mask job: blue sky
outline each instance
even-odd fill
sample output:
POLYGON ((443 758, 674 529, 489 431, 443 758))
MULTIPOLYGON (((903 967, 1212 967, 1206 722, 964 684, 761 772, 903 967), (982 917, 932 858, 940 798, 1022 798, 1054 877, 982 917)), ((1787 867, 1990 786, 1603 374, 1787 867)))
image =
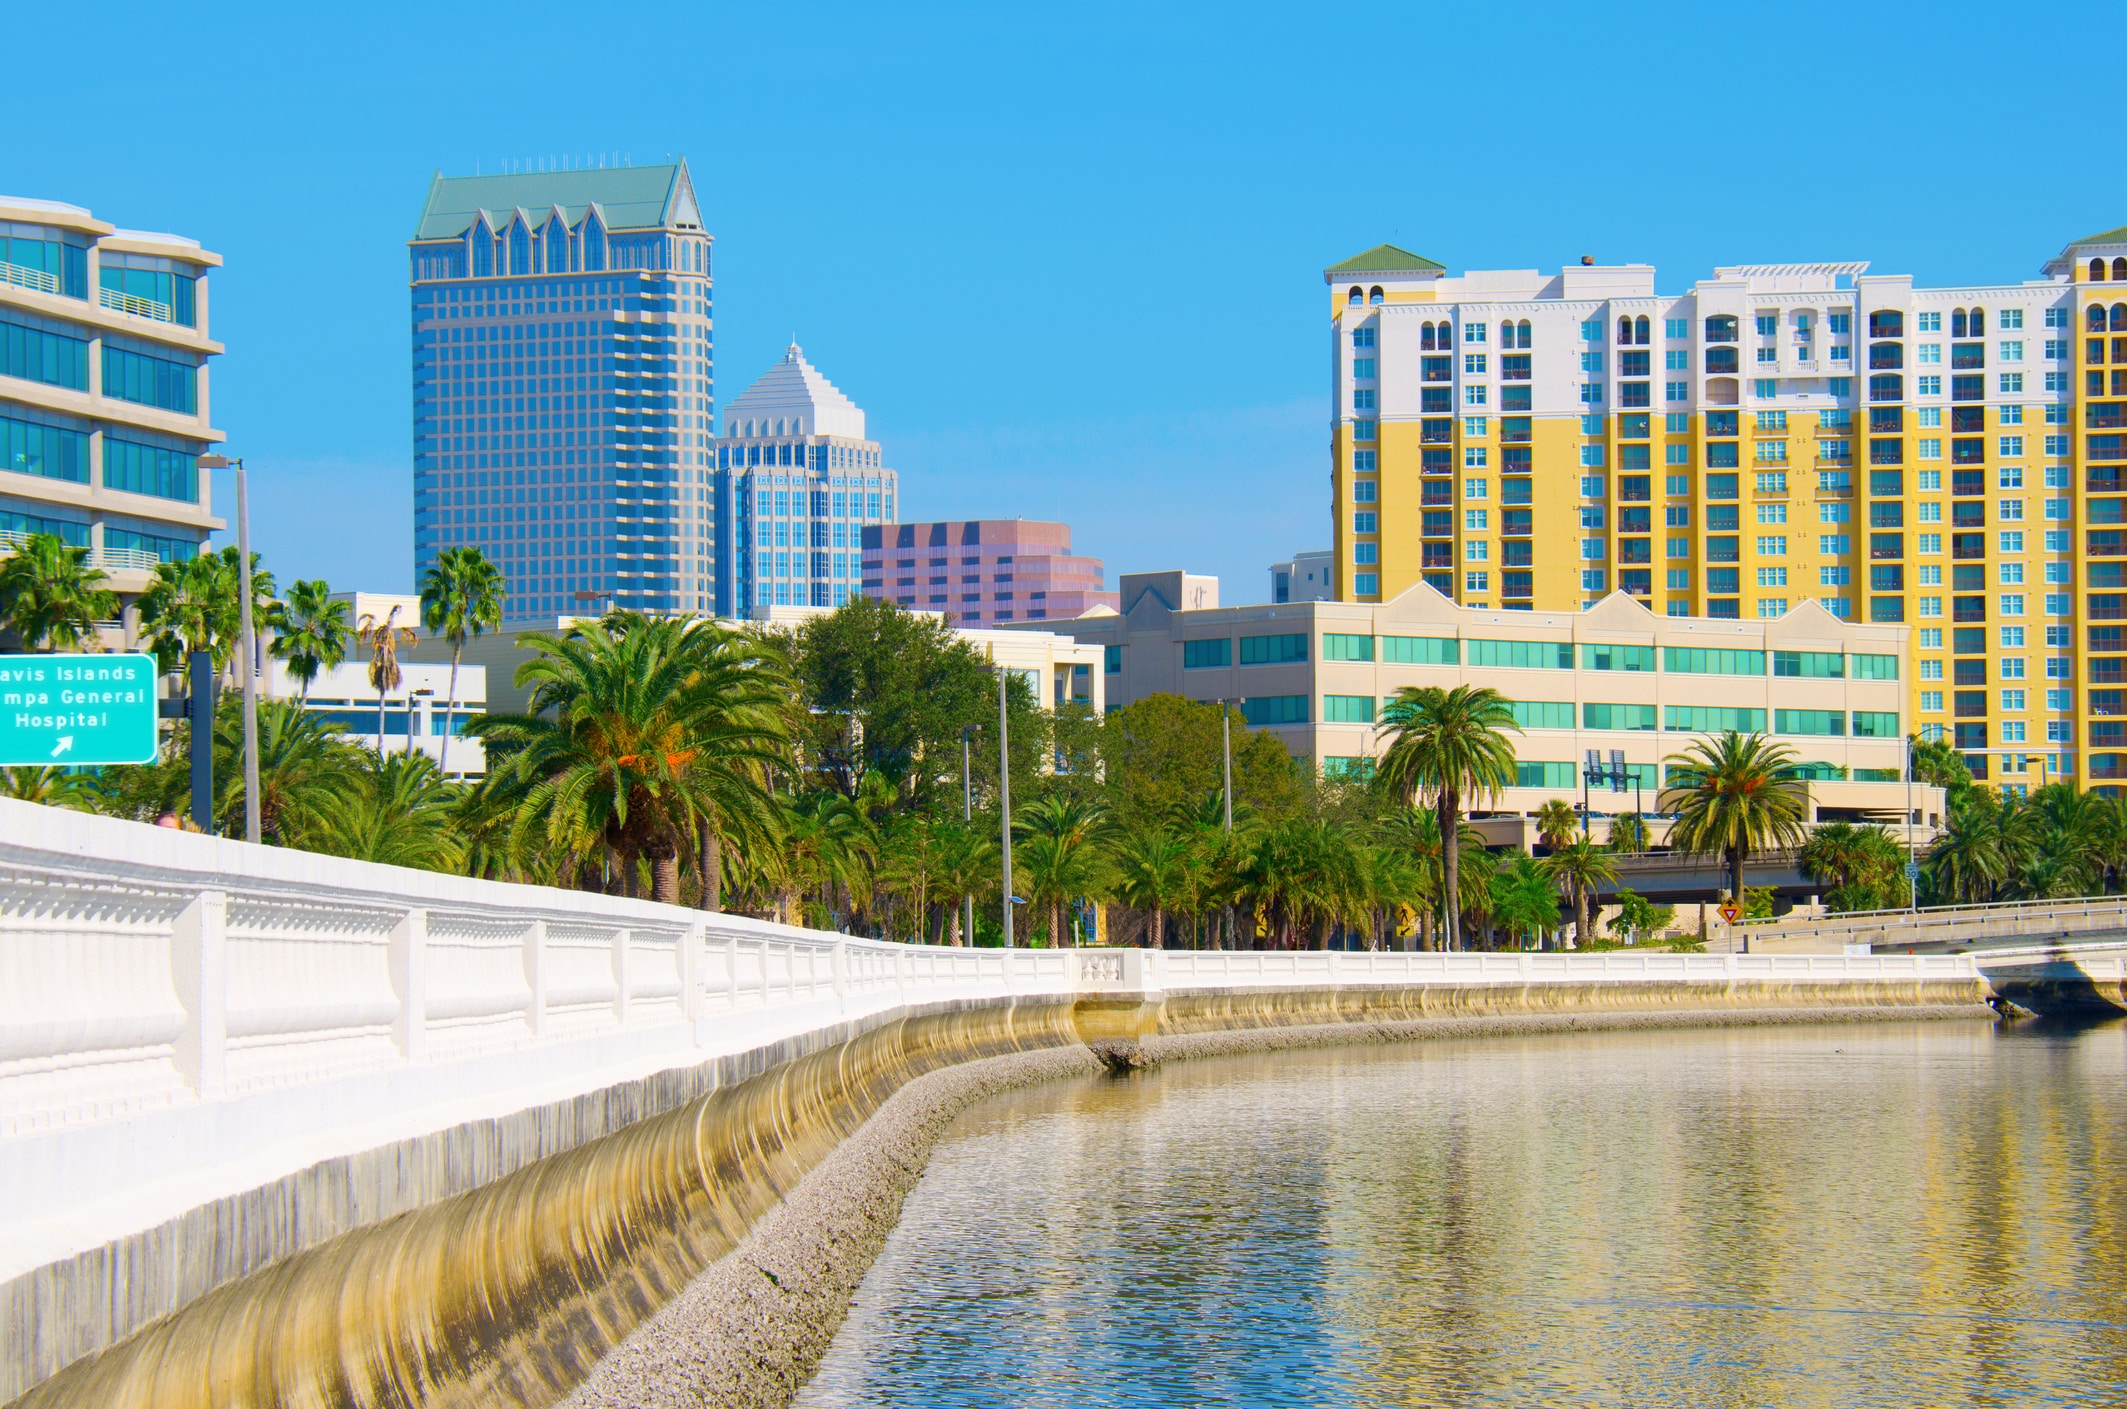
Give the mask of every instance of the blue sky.
POLYGON ((1674 291, 1721 263, 1859 258, 1928 283, 2029 278, 2067 239, 2127 222, 2121 183, 2101 175, 2110 84, 2076 79, 2080 61, 2057 12, 2001 6, 1370 6, 797 6, 195 7, 177 24, 165 5, 98 8, 93 84, 72 63, 12 64, 0 191, 81 203, 119 224, 196 236, 228 260, 213 284, 215 420, 254 469, 254 535, 275 571, 386 591, 410 584, 410 408, 405 243, 430 173, 603 152, 688 156, 715 243, 717 404, 727 403, 797 335, 815 364, 864 407, 904 485, 904 517, 1062 517, 1110 573, 1180 567, 1220 574, 1227 601, 1262 600, 1270 560, 1328 543, 1325 265, 1388 238, 1460 269, 1647 260, 1674 291))

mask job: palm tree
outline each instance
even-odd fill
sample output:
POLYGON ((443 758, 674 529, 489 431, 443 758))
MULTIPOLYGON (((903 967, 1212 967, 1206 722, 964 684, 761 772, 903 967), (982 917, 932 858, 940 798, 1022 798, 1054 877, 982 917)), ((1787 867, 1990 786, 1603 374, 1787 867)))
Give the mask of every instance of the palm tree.
POLYGON ((1620 814, 1611 819, 1607 845, 1611 851, 1622 854, 1639 854, 1648 850, 1649 834, 1646 819, 1641 813, 1634 811, 1620 814))
POLYGON ((1996 899, 2025 861, 2022 837, 2004 825, 2004 807, 1993 789, 1973 786, 1950 809, 1944 829, 1931 848, 1924 868, 1932 899, 1939 903, 1979 903, 1996 899))
MULTIPOLYGON (((217 667, 227 673, 232 689, 240 682, 239 668, 256 672, 260 663, 256 660, 238 663, 236 657, 241 644, 242 592, 243 570, 238 548, 233 544, 224 547, 218 554, 203 555, 213 575, 216 603, 216 629, 218 641, 217 667)), ((254 622, 269 620, 275 594, 274 577, 260 568, 260 554, 253 552, 250 559, 250 584, 254 622)))
POLYGON ((1858 826, 1842 821, 1823 823, 1812 830, 1798 857, 1803 874, 1825 885, 1824 900, 1831 911, 1839 913, 1890 908, 1904 901, 1903 863, 1905 854, 1897 841, 1881 826, 1858 826))
POLYGON ((467 639, 499 626, 507 590, 502 572, 475 546, 459 546, 442 549, 436 565, 426 573, 421 590, 423 623, 431 633, 442 635, 451 644, 451 668, 446 701, 440 765, 447 774, 448 751, 454 725, 456 688, 463 649, 467 639))
POLYGON ((935 822, 935 847, 930 880, 939 905, 949 911, 948 942, 955 946, 974 943, 974 936, 961 934, 963 903, 970 897, 980 897, 990 891, 999 880, 999 843, 992 831, 978 824, 971 826, 953 817, 935 822))
POLYGON ((1582 826, 1579 815, 1571 803, 1559 798, 1545 800, 1535 815, 1534 820, 1539 837, 1545 846, 1555 852, 1572 840, 1574 833, 1582 826))
POLYGON ((1424 808, 1406 805, 1381 820, 1376 827, 1383 847, 1409 859, 1414 870, 1412 893, 1406 902, 1415 910, 1419 928, 1418 943, 1420 948, 1429 951, 1434 947, 1432 928, 1434 909, 1440 898, 1442 851, 1437 814, 1424 808))
POLYGON ((1567 885, 1573 900, 1576 920, 1576 944, 1585 945, 1591 940, 1590 915, 1592 897, 1601 887, 1614 881, 1618 873, 1617 863, 1613 854, 1586 838, 1579 838, 1553 852, 1544 862, 1546 873, 1567 885))
MULTIPOLYGON (((404 676, 396 658, 400 644, 414 645, 419 635, 412 627, 398 626, 396 620, 401 607, 395 603, 381 620, 372 613, 364 614, 359 623, 359 638, 363 648, 370 653, 366 676, 379 695, 378 714, 377 750, 380 755, 386 751, 386 707, 390 692, 401 685, 404 676)), ((409 717, 408 753, 412 751, 411 722, 409 717)))
MULTIPOLYGON (((266 699, 256 702, 261 836, 277 845, 326 851, 357 803, 360 792, 361 751, 343 741, 341 727, 289 701, 266 699)), ((240 827, 244 811, 243 727, 241 702, 230 696, 217 711, 214 738, 216 790, 214 814, 219 824, 240 827)))
POLYGON ((333 826, 324 848, 334 854, 380 863, 435 871, 456 872, 465 862, 466 842, 457 825, 457 789, 446 782, 436 763, 424 754, 366 754, 358 771, 357 804, 333 826))
POLYGON ((215 653, 218 670, 225 636, 217 559, 207 554, 188 559, 159 561, 150 584, 137 603, 146 638, 164 671, 178 669, 188 655, 198 652, 215 653))
POLYGON ((1014 843, 1014 879, 1026 887, 1029 906, 1047 911, 1050 947, 1063 948, 1066 942, 1065 910, 1071 901, 1097 890, 1104 875, 1099 850, 1087 840, 1062 833, 1042 831, 1014 843))
POLYGON ((307 706, 307 696, 320 672, 337 668, 345 658, 352 638, 349 603, 330 600, 331 590, 325 579, 293 581, 285 599, 270 605, 265 622, 273 631, 272 654, 286 661, 288 674, 299 683, 299 701, 307 706))
MULTIPOLYGON (((557 638, 534 634, 523 641, 537 656, 518 668, 516 684, 534 687, 528 713, 485 716, 472 727, 494 746, 494 767, 510 776, 516 808, 511 849, 520 849, 531 831, 544 828, 550 846, 578 856, 590 845, 606 848, 629 879, 640 856, 651 858, 656 899, 677 903, 679 847, 700 842, 707 860, 715 854, 704 838, 737 826, 754 835, 775 834, 774 801, 758 777, 787 759, 787 705, 791 687, 776 655, 761 643, 693 617, 651 619, 634 613, 616 613, 557 638)), ((704 867, 705 893, 722 873, 720 860, 704 867)))
POLYGON ((1147 948, 1163 947, 1165 913, 1186 898, 1193 885, 1190 849, 1186 841, 1167 826, 1156 823, 1125 828, 1109 843, 1111 882, 1118 898, 1131 907, 1151 911, 1147 948))
POLYGON ((118 595, 101 585, 108 580, 106 573, 88 566, 89 548, 69 546, 55 534, 32 533, 0 561, 0 617, 18 638, 25 652, 95 649, 99 646, 97 623, 114 618, 119 609, 118 595))
POLYGON ((1660 808, 1676 817, 1669 836, 1672 847, 1684 855, 1719 855, 1730 878, 1731 897, 1741 906, 1745 896, 1745 861, 1751 851, 1798 846, 1806 839, 1807 793, 1795 774, 1795 757, 1789 749, 1758 734, 1746 736, 1730 730, 1668 759, 1670 781, 1661 794, 1660 808))
POLYGON ((1460 914, 1459 827, 1463 798, 1489 798, 1515 782, 1515 751, 1506 731, 1520 732, 1506 697, 1491 688, 1459 685, 1450 690, 1437 687, 1403 687, 1383 711, 1382 726, 1390 741, 1381 758, 1379 777, 1393 795, 1406 800, 1429 795, 1439 815, 1439 829, 1443 842, 1443 888, 1449 944, 1459 943, 1460 914))
POLYGON ((87 811, 93 809, 97 791, 94 776, 88 773, 47 766, 23 766, 0 769, 0 796, 23 801, 87 811))

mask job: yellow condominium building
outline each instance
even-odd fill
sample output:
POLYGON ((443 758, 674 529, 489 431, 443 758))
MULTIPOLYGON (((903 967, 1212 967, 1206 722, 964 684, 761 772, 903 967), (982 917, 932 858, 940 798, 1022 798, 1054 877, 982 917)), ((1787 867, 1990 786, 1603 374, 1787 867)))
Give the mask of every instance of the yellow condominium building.
POLYGON ((1328 268, 1334 348, 1333 484, 1337 596, 1382 603, 1421 583, 1468 607, 1565 611, 1622 590, 1665 616, 1775 620, 1807 601, 1848 622, 1909 625, 1908 710, 1922 738, 1951 740, 1978 773, 2016 789, 2066 777, 2105 787, 2127 770, 2127 227, 2071 242, 2032 281, 1946 289, 1916 289, 1909 275, 1871 275, 1865 262, 1722 267, 1681 294, 1657 294, 1652 265, 1577 263, 1556 271, 1449 271, 1432 260, 1386 244, 1328 268))

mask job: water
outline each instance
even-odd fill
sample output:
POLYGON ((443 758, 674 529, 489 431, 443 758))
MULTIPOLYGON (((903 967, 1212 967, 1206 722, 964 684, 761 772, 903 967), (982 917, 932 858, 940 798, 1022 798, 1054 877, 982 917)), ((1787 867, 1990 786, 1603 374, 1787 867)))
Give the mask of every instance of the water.
POLYGON ((923 1406, 1433 1405, 2010 1406, 2127 1402, 2127 1027, 1998 1033, 1985 1023, 1918 1023, 1433 1043, 1176 1064, 1149 1074, 1020 1092, 970 1111, 941 1146, 800 1406, 923 1406))

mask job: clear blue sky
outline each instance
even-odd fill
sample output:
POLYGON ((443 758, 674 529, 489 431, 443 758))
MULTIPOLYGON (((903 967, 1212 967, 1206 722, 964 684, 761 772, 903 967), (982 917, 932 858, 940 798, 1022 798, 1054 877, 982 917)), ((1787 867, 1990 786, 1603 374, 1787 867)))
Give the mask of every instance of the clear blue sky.
POLYGON ((386 590, 410 583, 410 408, 405 243, 431 171, 598 152, 688 156, 715 243, 717 404, 727 403, 797 335, 816 364, 862 406, 904 483, 904 517, 1061 517, 1110 573, 1180 567, 1220 574, 1228 601, 1262 600, 1270 560, 1328 543, 1325 265, 1389 238, 1451 267, 1557 267, 1579 257, 1654 262, 1667 292, 1726 262, 1860 258, 1927 283, 2028 279, 2067 239, 2127 222, 2127 190, 2104 164, 2117 84, 2090 78, 2064 12, 1995 5, 1369 7, 772 5, 204 6, 185 12, 122 2, 55 23, 95 40, 92 83, 75 62, 12 63, 0 191, 85 204, 118 224, 191 234, 228 260, 214 284, 215 420, 254 468, 254 534, 275 571, 386 590))

